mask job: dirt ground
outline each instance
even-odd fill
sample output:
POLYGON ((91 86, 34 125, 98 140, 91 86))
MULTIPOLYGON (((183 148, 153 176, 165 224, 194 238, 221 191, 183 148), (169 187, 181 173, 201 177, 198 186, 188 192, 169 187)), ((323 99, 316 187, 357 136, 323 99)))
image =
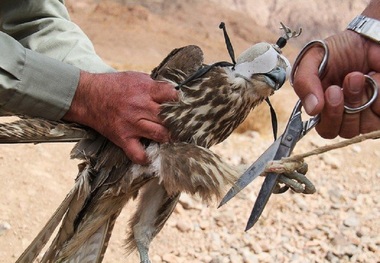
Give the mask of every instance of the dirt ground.
MULTIPOLYGON (((202 203, 195 197, 184 195, 171 218, 151 246, 151 259, 155 262, 255 263, 262 262, 380 262, 380 141, 372 140, 307 159, 309 166, 308 176, 315 184, 317 191, 314 195, 301 195, 290 192, 272 197, 261 219, 250 231, 244 232, 245 225, 263 180, 259 178, 227 205, 217 209, 217 202, 207 205, 202 203)), ((97 52, 109 63, 119 69, 150 71, 174 48, 189 44, 196 44, 202 47, 207 62, 229 60, 221 32, 217 27, 220 21, 226 21, 237 55, 251 44, 260 41, 276 41, 279 32, 267 27, 259 26, 256 20, 237 8, 228 9, 220 7, 211 1, 149 1, 154 6, 153 10, 129 1, 72 1, 66 1, 73 20, 80 25, 93 41, 97 52)), ((77 161, 68 159, 73 144, 41 144, 37 145, 0 145, 0 263, 14 262, 40 230, 71 188, 77 173, 77 161)), ((258 110, 254 110, 243 129, 212 149, 239 170, 248 167, 272 142, 268 109, 265 105, 258 110)), ((136 254, 125 255, 123 245, 129 213, 135 204, 130 204, 123 211, 116 225, 104 262, 110 263, 127 262, 139 262, 136 254)), ((279 116, 281 131, 297 98, 288 84, 272 98, 279 116)), ((297 154, 343 139, 324 140, 312 131, 294 150, 297 154)), ((284 52, 292 59, 299 49, 299 43, 290 44, 284 52)), ((246 1, 234 1, 242 4, 246 1)), ((362 10, 357 7, 357 13, 362 10)))

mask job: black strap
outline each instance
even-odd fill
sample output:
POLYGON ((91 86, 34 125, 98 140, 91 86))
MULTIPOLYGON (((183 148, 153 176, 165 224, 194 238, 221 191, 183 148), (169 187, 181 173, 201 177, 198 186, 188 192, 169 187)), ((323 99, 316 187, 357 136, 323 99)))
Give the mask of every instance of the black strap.
POLYGON ((278 124, 277 117, 276 113, 268 97, 265 100, 269 106, 270 107, 270 111, 271 117, 272 127, 274 139, 275 141, 277 138, 278 124))
POLYGON ((219 28, 223 30, 226 45, 227 49, 232 61, 232 63, 224 61, 213 63, 215 64, 202 66, 199 70, 192 75, 177 86, 176 87, 177 91, 178 90, 184 85, 185 85, 191 81, 201 77, 209 71, 214 67, 218 66, 221 67, 227 67, 232 66, 232 70, 236 64, 234 52, 230 39, 226 30, 225 22, 221 22, 219 26, 219 28))
POLYGON ((222 62, 217 62, 211 65, 206 65, 202 67, 198 70, 192 75, 190 76, 177 86, 176 87, 177 90, 181 88, 182 86, 187 84, 188 83, 201 77, 209 71, 214 67, 225 67, 234 66, 234 64, 224 61, 220 61, 222 62))
POLYGON ((224 22, 221 22, 219 26, 219 28, 223 30, 225 41, 227 48, 229 54, 234 65, 236 64, 235 58, 234 51, 233 47, 227 32, 226 27, 224 22))

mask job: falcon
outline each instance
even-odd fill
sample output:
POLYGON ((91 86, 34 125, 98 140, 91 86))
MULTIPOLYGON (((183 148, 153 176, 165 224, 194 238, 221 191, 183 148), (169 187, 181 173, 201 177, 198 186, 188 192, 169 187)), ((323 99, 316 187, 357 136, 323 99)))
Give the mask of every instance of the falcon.
POLYGON ((253 45, 241 54, 234 63, 216 63, 208 66, 203 63, 203 51, 197 46, 191 45, 173 50, 151 74, 152 79, 172 82, 179 91, 179 100, 162 104, 160 116, 172 135, 172 142, 162 144, 147 140, 143 141, 151 164, 143 166, 132 163, 125 155, 122 150, 104 137, 91 130, 72 124, 58 123, 36 119, 22 119, 6 127, 0 128, 0 141, 16 141, 23 137, 27 141, 59 140, 82 138, 72 150, 71 157, 82 160, 76 180, 75 185, 35 239, 16 262, 33 262, 51 237, 55 229, 61 224, 58 232, 40 262, 102 262, 116 220, 126 203, 133 199, 138 199, 138 206, 129 223, 126 244, 129 253, 137 248, 142 263, 149 263, 149 245, 162 228, 172 213, 182 193, 197 194, 206 202, 222 196, 226 186, 233 184, 237 176, 237 172, 231 168, 209 149, 213 145, 221 142, 229 136, 233 131, 247 116, 249 112, 283 85, 290 70, 290 65, 278 46, 264 42, 253 45), (39 131, 38 137, 31 131, 39 131))

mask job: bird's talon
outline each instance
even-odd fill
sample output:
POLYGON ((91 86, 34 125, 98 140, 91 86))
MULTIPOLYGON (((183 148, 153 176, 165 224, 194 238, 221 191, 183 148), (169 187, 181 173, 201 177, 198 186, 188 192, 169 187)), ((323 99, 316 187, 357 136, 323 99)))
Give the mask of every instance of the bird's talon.
POLYGON ((280 160, 276 160, 269 163, 265 170, 264 176, 267 173, 272 172, 280 174, 278 182, 286 185, 281 187, 282 186, 277 185, 273 191, 273 193, 278 194, 285 193, 290 187, 294 191, 298 193, 308 194, 312 194, 316 192, 316 189, 312 182, 305 176, 308 170, 308 164, 302 161, 304 160, 288 162, 280 160))
POLYGON ((286 192, 290 187, 286 185, 282 186, 278 183, 277 183, 273 191, 274 194, 281 194, 286 192))
POLYGON ((303 184, 299 181, 296 179, 293 178, 297 176, 293 174, 297 173, 295 172, 294 172, 290 174, 281 174, 279 177, 278 181, 286 185, 294 191, 294 192, 299 193, 303 193, 305 188, 303 184))

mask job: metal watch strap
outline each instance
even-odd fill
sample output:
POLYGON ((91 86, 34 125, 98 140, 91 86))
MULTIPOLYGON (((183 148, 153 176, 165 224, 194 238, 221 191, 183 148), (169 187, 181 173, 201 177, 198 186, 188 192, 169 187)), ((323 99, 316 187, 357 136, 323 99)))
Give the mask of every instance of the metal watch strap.
POLYGON ((378 43, 380 43, 380 21, 372 18, 367 17, 363 15, 359 15, 353 19, 348 26, 347 29, 352 30, 378 43))

